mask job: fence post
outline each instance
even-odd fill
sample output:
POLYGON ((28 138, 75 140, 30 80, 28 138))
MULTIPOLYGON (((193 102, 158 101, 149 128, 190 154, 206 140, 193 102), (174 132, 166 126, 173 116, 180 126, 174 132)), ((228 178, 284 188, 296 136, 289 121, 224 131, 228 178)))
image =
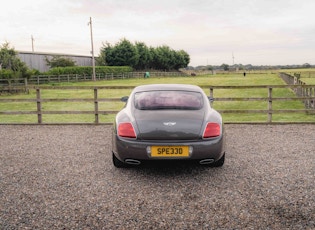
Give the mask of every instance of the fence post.
MULTIPOLYGON (((307 110, 310 106, 310 100, 308 99, 305 100, 305 106, 307 110)), ((305 88, 305 95, 306 97, 310 97, 309 92, 309 88, 305 88)))
POLYGON ((95 124, 98 124, 99 122, 98 106, 98 89, 96 88, 94 88, 94 108, 95 120, 95 124))
POLYGON ((268 89, 268 100, 269 98, 268 105, 268 123, 271 123, 272 121, 272 89, 270 86, 268 89))
MULTIPOLYGON (((310 88, 310 97, 315 97, 315 88, 310 88)), ((311 108, 315 109, 315 102, 312 98, 312 100, 310 100, 310 108, 311 108)))
POLYGON ((211 86, 210 91, 210 98, 213 100, 210 100, 210 103, 211 107, 212 107, 214 99, 213 101, 214 97, 213 99, 213 90, 214 90, 211 86))
POLYGON ((24 78, 24 81, 25 93, 29 93, 28 87, 28 83, 27 78, 24 78))
POLYGON ((41 97, 40 90, 38 87, 36 90, 36 98, 37 106, 37 110, 38 124, 42 124, 42 115, 41 110, 42 112, 41 103, 41 97))

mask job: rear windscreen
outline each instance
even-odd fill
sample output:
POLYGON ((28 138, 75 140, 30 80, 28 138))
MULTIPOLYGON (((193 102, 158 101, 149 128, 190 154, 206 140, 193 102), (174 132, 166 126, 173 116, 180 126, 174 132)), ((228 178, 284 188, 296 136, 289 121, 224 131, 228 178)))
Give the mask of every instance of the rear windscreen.
POLYGON ((201 109, 203 105, 203 101, 201 93, 196 92, 184 91, 166 91, 160 90, 162 91, 156 91, 140 92, 135 94, 135 106, 137 109, 144 110, 169 109, 195 110, 201 109))

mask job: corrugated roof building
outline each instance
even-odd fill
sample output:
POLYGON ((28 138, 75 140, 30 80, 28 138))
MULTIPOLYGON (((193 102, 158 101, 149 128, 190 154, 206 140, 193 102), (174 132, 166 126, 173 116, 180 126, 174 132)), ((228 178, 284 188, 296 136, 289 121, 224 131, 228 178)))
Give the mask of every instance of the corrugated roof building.
POLYGON ((52 53, 34 52, 17 51, 18 55, 21 60, 21 61, 25 62, 27 66, 31 69, 35 69, 40 71, 41 72, 45 72, 49 70, 51 68, 47 65, 46 60, 46 56, 49 60, 50 59, 55 56, 59 56, 71 59, 75 62, 77 66, 92 66, 92 57, 90 56, 77 55, 63 54, 52 53))

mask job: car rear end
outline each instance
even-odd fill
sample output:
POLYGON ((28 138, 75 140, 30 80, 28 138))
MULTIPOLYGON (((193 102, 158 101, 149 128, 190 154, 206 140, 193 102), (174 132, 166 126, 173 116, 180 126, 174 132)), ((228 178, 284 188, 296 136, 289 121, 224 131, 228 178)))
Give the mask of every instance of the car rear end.
POLYGON ((143 161, 152 160, 197 160, 202 164, 210 164, 215 162, 222 158, 224 151, 225 142, 224 137, 224 129, 221 117, 215 110, 211 109, 206 96, 199 91, 170 90, 154 90, 137 92, 131 96, 128 106, 117 115, 115 129, 113 137, 113 154, 119 161, 129 164, 139 164, 143 161))

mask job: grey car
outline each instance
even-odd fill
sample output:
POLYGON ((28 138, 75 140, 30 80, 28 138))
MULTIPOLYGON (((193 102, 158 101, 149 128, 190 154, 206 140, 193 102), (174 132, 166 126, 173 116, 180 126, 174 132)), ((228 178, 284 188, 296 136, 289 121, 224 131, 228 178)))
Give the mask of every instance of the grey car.
POLYGON ((177 84, 153 84, 151 85, 144 85, 134 88, 130 95, 122 98, 122 100, 127 102, 125 106, 116 116, 113 128, 112 158, 114 166, 119 167, 125 167, 129 165, 139 165, 144 162, 149 161, 159 161, 192 160, 204 165, 208 165, 216 167, 223 166, 225 159, 225 136, 224 127, 221 115, 215 110, 210 105, 209 99, 201 88, 195 85, 177 84))

